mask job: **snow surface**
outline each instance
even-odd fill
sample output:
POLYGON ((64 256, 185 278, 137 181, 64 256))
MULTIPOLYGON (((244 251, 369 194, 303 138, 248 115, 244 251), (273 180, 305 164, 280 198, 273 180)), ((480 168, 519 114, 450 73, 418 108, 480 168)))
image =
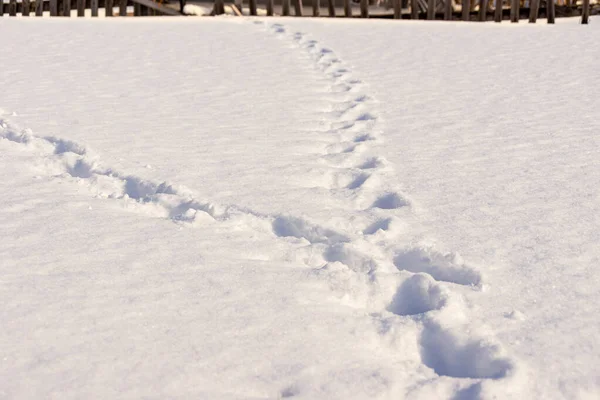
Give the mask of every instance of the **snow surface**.
POLYGON ((159 18, 102 20, 6 19, 0 25, 0 37, 21 38, 4 42, 0 88, 0 286, 0 398, 120 398, 489 399, 594 399, 600 396, 598 232, 599 198, 597 92, 598 28, 563 19, 556 26, 384 21, 214 18, 189 19, 159 18))

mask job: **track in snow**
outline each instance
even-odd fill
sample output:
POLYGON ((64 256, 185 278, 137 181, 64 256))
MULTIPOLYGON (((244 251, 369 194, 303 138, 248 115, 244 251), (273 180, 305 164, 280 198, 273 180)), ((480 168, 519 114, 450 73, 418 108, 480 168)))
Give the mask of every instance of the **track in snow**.
MULTIPOLYGON (((378 176, 383 169, 389 169, 388 162, 381 156, 366 158, 359 156, 370 144, 380 142, 382 130, 376 102, 373 97, 363 91, 363 83, 352 76, 352 72, 334 52, 301 32, 291 32, 283 25, 278 23, 270 25, 259 21, 254 23, 263 26, 274 35, 288 41, 308 54, 314 65, 328 79, 331 110, 327 112, 329 128, 326 133, 341 138, 329 147, 323 158, 338 175, 347 178, 337 181, 342 183, 332 189, 342 188, 372 200, 368 206, 356 211, 378 216, 358 236, 342 232, 328 235, 324 232, 315 235, 319 228, 302 226, 294 219, 277 219, 273 230, 280 236, 302 237, 312 244, 327 244, 322 250, 326 265, 317 270, 327 269, 330 263, 341 263, 355 273, 364 275, 372 296, 377 290, 377 280, 387 278, 381 257, 391 257, 394 266, 409 277, 402 282, 385 309, 401 318, 414 318, 422 327, 419 342, 422 362, 441 376, 477 379, 498 379, 506 376, 513 367, 513 362, 502 354, 502 348, 487 336, 464 332, 470 330, 467 313, 461 298, 452 292, 453 284, 477 289, 482 286, 482 277, 479 271, 465 263, 457 254, 443 254, 425 246, 398 249, 393 246, 393 235, 386 236, 398 218, 397 210, 411 207, 411 203, 401 192, 382 188, 383 177, 378 176), (370 240, 372 236, 377 236, 377 240, 370 240)), ((476 392, 479 387, 476 382, 467 389, 476 392)))

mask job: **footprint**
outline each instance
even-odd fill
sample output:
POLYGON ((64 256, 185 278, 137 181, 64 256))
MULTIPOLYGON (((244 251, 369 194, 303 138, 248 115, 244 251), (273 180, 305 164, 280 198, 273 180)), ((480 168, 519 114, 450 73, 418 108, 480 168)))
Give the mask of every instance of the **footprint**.
POLYGON ((78 159, 72 166, 67 164, 66 168, 66 172, 70 175, 75 178, 89 179, 95 174, 94 170, 94 166, 82 159, 78 159))
POLYGON ((324 259, 329 262, 339 262, 345 265, 353 271, 368 274, 373 272, 377 267, 376 263, 372 258, 357 251, 350 247, 350 245, 346 243, 338 243, 328 248, 324 254, 324 259))
POLYGON ((51 143, 55 146, 54 154, 62 154, 70 152, 82 156, 86 155, 86 149, 78 144, 74 142, 54 137, 49 136, 42 138, 51 143))
POLYGON ((372 208, 389 209, 397 209, 402 207, 409 206, 409 202, 405 199, 396 193, 389 193, 380 197, 373 203, 372 208))
POLYGON ((311 243, 320 243, 333 244, 350 241, 347 237, 334 231, 311 224, 299 218, 283 216, 277 216, 272 224, 273 232, 280 237, 290 237, 303 238, 307 240, 311 243))
POLYGON ((457 378, 486 379, 499 379, 506 376, 513 366, 509 359, 503 356, 499 346, 485 339, 475 339, 470 337, 462 330, 459 334, 455 334, 433 321, 426 321, 419 342, 422 362, 441 376, 445 376, 457 378))
POLYGON ((366 173, 362 173, 357 176, 347 187, 347 189, 352 189, 352 190, 360 188, 369 178, 371 174, 366 173))
POLYGON ((376 138, 370 134, 363 134, 354 138, 354 142, 356 143, 360 143, 368 141, 372 141, 376 140, 376 138))
POLYGON ((165 182, 158 184, 132 176, 124 177, 124 193, 130 198, 137 200, 149 200, 151 196, 158 194, 166 194, 177 195, 177 193, 173 187, 165 182))
POLYGON ((360 165, 359 164, 358 168, 363 170, 368 169, 373 169, 381 167, 385 164, 383 159, 378 157, 374 157, 367 160, 360 165))
POLYGON ((368 235, 372 235, 381 230, 382 231, 386 231, 390 229, 390 226, 392 222, 391 218, 381 220, 377 221, 369 226, 363 230, 363 234, 368 235))
POLYGON ((400 316, 404 316, 420 314, 442 308, 447 302, 448 296, 444 289, 429 276, 424 274, 416 274, 404 281, 398 289, 391 303, 388 307, 388 311, 400 316))
POLYGON ((401 252, 395 256, 394 263, 399 270, 404 270, 416 273, 426 273, 432 276, 435 280, 449 282, 464 285, 472 285, 477 286, 481 284, 482 278, 480 273, 474 269, 464 264, 459 256, 451 254, 444 255, 424 249, 417 248, 401 252))

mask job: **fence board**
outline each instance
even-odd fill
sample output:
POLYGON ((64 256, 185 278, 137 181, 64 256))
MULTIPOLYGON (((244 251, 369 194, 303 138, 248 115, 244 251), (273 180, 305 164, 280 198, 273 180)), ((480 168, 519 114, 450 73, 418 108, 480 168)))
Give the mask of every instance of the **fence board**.
POLYGON ((462 3, 462 20, 465 21, 469 21, 470 19, 470 9, 471 1, 469 0, 463 0, 462 3))
POLYGON ((274 14, 274 0, 267 0, 266 6, 267 12, 267 16, 273 16, 274 14))
POLYGON ((9 7, 9 16, 16 16, 17 10, 17 5, 16 0, 10 0, 9 7))
POLYGON ((435 14, 436 0, 428 0, 427 5, 427 19, 430 20, 434 20, 435 18, 435 14))
POLYGON ((108 17, 112 17, 113 15, 113 0, 106 0, 105 3, 105 16, 108 17))
POLYGON ((255 16, 257 15, 257 4, 256 0, 249 0, 249 11, 250 15, 255 16))
POLYGON ((91 13, 92 17, 98 17, 98 9, 99 3, 98 5, 98 0, 91 0, 90 4, 91 8, 91 13))
POLYGON ((588 24, 589 20, 590 10, 590 1, 588 0, 583 0, 582 7, 582 18, 581 23, 584 24, 588 24))
POLYGON ((539 5, 539 0, 530 0, 531 2, 529 19, 529 23, 535 23, 537 19, 538 15, 539 5))
POLYGON ((71 0, 63 0, 63 16, 66 17, 70 17, 71 11, 71 0))
POLYGON ((320 17, 320 0, 313 0, 312 3, 313 18, 314 17, 320 17))
POLYGON ((138 3, 134 3, 134 16, 141 16, 141 5, 138 3))
POLYGON ((361 17, 364 18, 368 18, 369 16, 369 12, 368 8, 369 4, 368 0, 360 0, 361 17))
POLYGON ((401 19, 401 0, 393 0, 394 15, 394 19, 401 19))
POLYGON ((290 0, 282 0, 282 15, 285 16, 289 16, 290 14, 290 0))
POLYGON ((444 10, 444 20, 452 20, 452 10, 453 12, 452 5, 452 0, 444 0, 445 3, 443 4, 445 5, 444 10))
POLYGON ((547 23, 550 24, 554 24, 555 22, 555 1, 553 0, 547 0, 547 23))
POLYGON ((479 3, 479 14, 478 18, 480 22, 485 22, 487 18, 487 12, 488 0, 480 0, 479 3))
POLYGON ((38 16, 42 16, 43 14, 43 0, 35 0, 35 15, 38 16))
POLYGON ((498 23, 500 23, 502 20, 502 12, 503 14, 502 6, 503 1, 501 0, 496 0, 495 3, 495 10, 494 21, 498 23))
POLYGON ((127 16, 127 0, 120 0, 119 7, 119 16, 127 16))
POLYGON ((328 7, 329 17, 334 17, 336 16, 335 5, 334 0, 328 0, 328 7))
POLYGON ((30 0, 23 0, 22 3, 22 16, 29 16, 31 7, 30 0))
MULTIPOLYGON (((215 15, 221 15, 225 13, 224 6, 224 1, 222 0, 215 0, 214 4, 213 9, 215 15)), ((150 11, 149 9, 149 13, 150 15, 150 11)), ((252 0, 251 0, 251 2, 252 4, 252 0)))
POLYGON ((302 0, 295 0, 294 4, 295 8, 295 16, 303 16, 303 7, 302 0))
POLYGON ((57 16, 58 14, 58 0, 50 0, 49 7, 50 15, 53 16, 57 16))
POLYGON ((519 22, 520 14, 520 1, 518 0, 512 0, 511 3, 511 10, 510 15, 511 19, 511 23, 517 23, 519 22))
POLYGON ((344 13, 346 17, 352 17, 352 10, 350 0, 344 0, 344 13))
POLYGON ((85 12, 86 4, 85 0, 77 0, 77 16, 79 17, 83 17, 85 16, 85 12))
POLYGON ((3 1, 0 0, 0 16, 3 16, 4 12, 4 10, 3 1))

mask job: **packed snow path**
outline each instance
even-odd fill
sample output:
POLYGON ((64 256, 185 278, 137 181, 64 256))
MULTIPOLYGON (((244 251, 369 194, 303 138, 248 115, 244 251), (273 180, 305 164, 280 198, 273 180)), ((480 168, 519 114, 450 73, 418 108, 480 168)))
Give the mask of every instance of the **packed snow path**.
MULTIPOLYGON (((260 22, 221 21, 164 23, 170 30, 161 31, 151 22, 41 23, 27 54, 14 47, 0 103, 5 109, 0 130, 0 161, 7 187, 0 216, 5 231, 0 250, 2 257, 4 334, 1 394, 11 397, 37 397, 47 393, 68 398, 95 395, 127 397, 294 398, 552 398, 594 395, 594 387, 580 382, 594 376, 592 368, 578 378, 563 376, 559 392, 537 373, 542 359, 515 351, 530 310, 489 301, 499 296, 488 287, 507 289, 483 253, 470 252, 476 266, 448 250, 468 248, 426 213, 439 203, 452 210, 450 202, 425 201, 411 178, 420 169, 420 179, 439 179, 422 171, 435 171, 431 163, 398 159, 392 150, 410 146, 412 125, 394 123, 400 111, 436 95, 436 90, 415 91, 412 105, 403 104, 383 89, 387 81, 363 65, 370 57, 356 56, 350 45, 360 23, 309 22, 271 19, 260 22), (46 39, 56 34, 69 35, 74 28, 79 33, 69 47, 46 39), (129 72, 126 82, 110 81, 112 70, 129 72), (85 40, 101 34, 117 46, 85 40), (87 43, 90 52, 72 53, 76 43, 87 43), (156 85, 167 71, 172 77, 169 86, 156 85), (35 64, 37 81, 22 73, 35 64), (507 310, 498 318, 485 309, 499 308, 507 310), (65 78, 85 84, 64 86, 65 78), (186 36, 185 46, 172 46, 186 36), (62 68, 68 52, 70 68, 62 68)), ((399 80, 392 93, 407 91, 416 80, 399 80)), ((18 21, 5 25, 16 32, 29 26, 18 21)), ((431 135, 444 138, 441 125, 431 135)), ((409 52, 396 53, 398 64, 409 52)), ((372 34, 388 29, 384 22, 372 34)))

